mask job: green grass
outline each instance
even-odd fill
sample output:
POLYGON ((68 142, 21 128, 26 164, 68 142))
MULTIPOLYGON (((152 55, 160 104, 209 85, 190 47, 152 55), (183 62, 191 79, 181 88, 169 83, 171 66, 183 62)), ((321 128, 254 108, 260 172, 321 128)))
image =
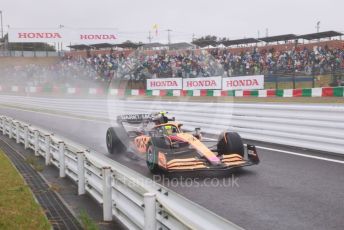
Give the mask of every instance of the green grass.
POLYGON ((14 229, 18 230, 35 229, 35 230, 52 229, 41 207, 34 199, 30 189, 25 183, 21 176, 4 153, 0 149, 0 230, 10 230, 14 229))
POLYGON ((42 172, 44 169, 45 168, 44 165, 39 163, 38 161, 38 157, 34 156, 30 156, 26 158, 25 161, 31 165, 37 172, 42 172))
POLYGON ((92 219, 89 217, 88 213, 84 210, 83 209, 80 213, 80 221, 81 219, 83 229, 88 230, 97 230, 99 229, 92 219))

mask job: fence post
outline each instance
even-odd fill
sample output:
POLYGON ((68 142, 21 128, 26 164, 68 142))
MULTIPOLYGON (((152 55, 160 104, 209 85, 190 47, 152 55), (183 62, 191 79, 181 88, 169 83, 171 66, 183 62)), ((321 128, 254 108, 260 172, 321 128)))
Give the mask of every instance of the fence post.
POLYGON ((111 190, 112 192, 111 179, 111 168, 109 167, 104 167, 102 168, 103 182, 103 217, 104 221, 112 221, 112 195, 111 190))
POLYGON ((152 193, 145 193, 144 196, 144 230, 156 229, 156 224, 157 226, 156 219, 156 194, 152 193))
POLYGON ((116 177, 118 177, 118 175, 114 174, 112 175, 113 179, 113 183, 115 190, 114 188, 113 200, 114 210, 113 210, 116 217, 119 213, 118 214, 118 209, 117 205, 119 198, 120 200, 118 193, 119 193, 117 189, 118 183, 120 183, 116 177))
POLYGON ((19 128, 19 122, 16 122, 15 126, 16 128, 16 142, 18 145, 20 141, 19 128))
POLYGON ((78 174, 78 195, 82 195, 85 194, 85 172, 84 163, 85 157, 83 152, 77 152, 77 156, 78 174))
POLYGON ((66 176, 65 167, 65 146, 64 142, 60 141, 62 142, 59 142, 59 175, 62 179, 63 178, 66 176))
POLYGON ((50 165, 51 158, 50 147, 51 140, 50 135, 45 135, 45 165, 50 165))
POLYGON ((38 154, 39 148, 39 134, 38 130, 34 130, 34 150, 35 156, 39 156, 39 152, 38 154))
POLYGON ((295 77, 296 79, 295 72, 293 72, 292 80, 293 84, 293 89, 297 88, 296 87, 296 81, 295 77))
POLYGON ((29 146, 29 130, 27 125, 25 125, 24 128, 24 147, 26 150, 29 146))
POLYGON ((2 117, 2 122, 3 130, 2 131, 4 136, 6 134, 6 130, 5 126, 6 122, 6 118, 4 117, 2 117))
POLYGON ((13 135, 13 123, 12 125, 13 121, 14 120, 10 119, 9 124, 9 138, 12 139, 13 135))

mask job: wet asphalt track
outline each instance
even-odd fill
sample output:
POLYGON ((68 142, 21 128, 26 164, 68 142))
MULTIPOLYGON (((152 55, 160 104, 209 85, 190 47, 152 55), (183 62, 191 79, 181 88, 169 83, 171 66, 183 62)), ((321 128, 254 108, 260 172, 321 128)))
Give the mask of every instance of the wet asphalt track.
MULTIPOLYGON (((262 164, 229 173, 214 173, 172 174, 167 176, 171 182, 165 181, 165 185, 196 203, 200 204, 246 229, 344 229, 344 157, 320 153, 314 151, 298 149, 290 147, 282 147, 271 144, 259 144, 262 146, 329 158, 342 161, 342 163, 332 162, 292 155, 271 150, 258 149, 262 164), (220 185, 223 179, 225 184, 220 185)), ((106 130, 110 124, 103 122, 79 119, 66 116, 60 116, 0 107, 0 114, 9 116, 41 127, 92 148, 101 153, 106 154, 105 135, 106 130)), ((152 177, 146 167, 144 160, 125 155, 107 155, 112 159, 121 163, 148 177, 152 177)))

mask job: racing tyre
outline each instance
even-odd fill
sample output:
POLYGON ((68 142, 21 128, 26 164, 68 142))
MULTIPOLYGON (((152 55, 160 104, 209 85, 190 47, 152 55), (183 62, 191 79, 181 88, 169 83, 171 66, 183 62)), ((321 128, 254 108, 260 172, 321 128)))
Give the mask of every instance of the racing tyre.
POLYGON ((146 158, 146 160, 147 166, 151 173, 156 174, 157 174, 161 172, 161 170, 158 164, 158 152, 155 147, 151 144, 150 143, 147 149, 146 158))
POLYGON ((117 153, 121 153, 126 151, 127 150, 128 142, 128 136, 126 132, 123 127, 109 127, 106 133, 106 143, 108 151, 110 154, 117 153))
POLYGON ((244 146, 241 138, 239 134, 235 132, 225 132, 220 135, 219 140, 217 146, 217 148, 219 155, 230 154, 236 153, 244 157, 244 146))

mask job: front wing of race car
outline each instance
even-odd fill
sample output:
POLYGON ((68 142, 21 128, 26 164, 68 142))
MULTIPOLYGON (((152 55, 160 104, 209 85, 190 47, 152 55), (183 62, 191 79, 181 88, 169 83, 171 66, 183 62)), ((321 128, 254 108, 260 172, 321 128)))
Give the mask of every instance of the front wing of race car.
POLYGON ((212 164, 204 158, 196 156, 192 151, 187 151, 183 153, 177 153, 175 154, 167 153, 163 151, 159 151, 158 156, 158 162, 159 168, 164 171, 171 172, 193 171, 222 170, 228 170, 241 167, 249 166, 258 164, 260 160, 259 159, 256 149, 254 145, 247 145, 247 157, 242 156, 236 153, 226 154, 219 156, 220 163, 216 164, 212 164))

